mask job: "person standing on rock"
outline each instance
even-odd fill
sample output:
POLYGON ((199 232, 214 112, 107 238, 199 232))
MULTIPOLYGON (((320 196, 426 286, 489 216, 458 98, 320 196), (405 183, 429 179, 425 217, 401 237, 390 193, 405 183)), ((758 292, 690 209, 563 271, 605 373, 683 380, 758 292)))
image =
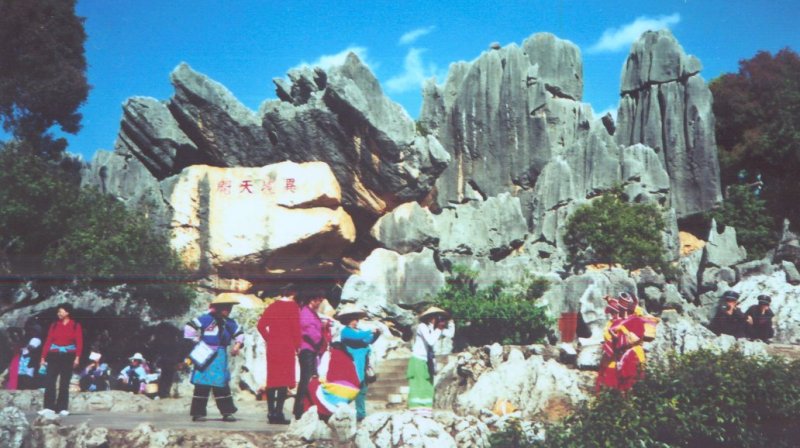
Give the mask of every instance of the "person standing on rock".
POLYGON ((434 346, 442 334, 442 330, 449 319, 446 311, 436 307, 431 307, 418 316, 421 322, 417 327, 411 356, 407 370, 407 376, 409 383, 408 405, 411 410, 425 416, 432 416, 434 396, 435 355, 434 346))
POLYGON ((58 320, 49 327, 48 334, 43 347, 40 365, 46 369, 44 408, 39 414, 43 415, 57 413, 63 416, 69 415, 68 407, 69 399, 69 387, 73 370, 78 367, 79 361, 83 348, 83 331, 81 325, 72 319, 74 309, 70 303, 62 303, 57 308, 57 314, 58 320), (56 397, 56 384, 58 380, 58 393, 56 397))
POLYGON ((289 388, 294 388, 296 384, 295 366, 296 362, 296 354, 300 347, 301 340, 300 325, 300 310, 295 300, 296 288, 292 283, 281 288, 281 297, 267 307, 257 323, 257 329, 264 339, 266 344, 266 357, 267 379, 266 390, 268 409, 268 422, 275 424, 289 424, 284 415, 284 403, 287 397, 289 388))
POLYGON ((337 314, 336 318, 341 322, 344 327, 341 331, 340 336, 341 341, 346 348, 348 353, 352 356, 360 384, 360 390, 355 400, 357 421, 363 420, 366 416, 366 406, 367 380, 366 373, 370 351, 370 345, 376 341, 381 333, 380 329, 376 328, 372 330, 364 330, 357 328, 360 320, 366 317, 366 313, 359 308, 353 305, 345 305, 337 314))
POLYGON ((212 390, 217 406, 225 422, 233 422, 237 420, 233 415, 237 410, 234 404, 229 385, 230 377, 227 348, 232 345, 231 356, 236 356, 243 346, 244 336, 242 329, 237 322, 229 317, 233 306, 239 303, 236 299, 224 297, 217 297, 211 304, 208 312, 189 322, 184 328, 184 338, 193 340, 198 343, 201 341, 210 347, 214 352, 210 361, 204 366, 195 366, 190 380, 195 387, 190 412, 193 421, 205 421, 207 402, 212 390))
POLYGON ((771 301, 771 297, 767 295, 759 295, 757 304, 750 307, 745 313, 748 318, 747 334, 749 338, 760 340, 767 343, 774 335, 773 322, 774 313, 770 310, 771 301))
POLYGON ((311 378, 317 376, 317 369, 318 359, 322 352, 324 342, 323 331, 323 324, 317 312, 325 297, 321 289, 304 293, 304 304, 301 310, 299 319, 301 335, 301 340, 299 352, 300 377, 293 409, 294 418, 299 420, 304 412, 310 405, 310 399, 308 391, 308 386, 311 378))

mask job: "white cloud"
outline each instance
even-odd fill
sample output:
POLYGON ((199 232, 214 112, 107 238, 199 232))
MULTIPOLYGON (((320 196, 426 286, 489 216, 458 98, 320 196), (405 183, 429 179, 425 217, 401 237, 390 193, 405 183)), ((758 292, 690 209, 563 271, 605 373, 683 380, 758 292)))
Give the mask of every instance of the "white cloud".
POLYGON ((431 64, 425 65, 422 59, 422 54, 426 49, 414 48, 410 48, 404 59, 403 72, 389 79, 386 83, 387 90, 394 93, 406 92, 421 87, 426 79, 435 76, 440 77, 444 74, 439 73, 435 65, 431 64))
POLYGON ((633 22, 617 28, 610 28, 605 30, 599 40, 587 50, 589 53, 612 52, 619 51, 627 48, 646 31, 651 30, 658 30, 671 27, 681 21, 680 14, 676 13, 668 16, 652 17, 643 16, 636 18, 633 22))
POLYGON ((327 71, 330 67, 343 64, 347 56, 350 52, 355 53, 364 64, 374 70, 375 66, 368 61, 368 52, 367 48, 358 46, 351 46, 338 53, 334 54, 320 56, 319 58, 312 62, 303 61, 299 64, 291 68, 290 70, 297 69, 304 67, 319 67, 327 71))
POLYGON ((400 39, 399 42, 400 45, 407 45, 412 43, 421 37, 428 34, 434 30, 435 26, 428 26, 430 27, 418 28, 410 31, 403 34, 400 39))

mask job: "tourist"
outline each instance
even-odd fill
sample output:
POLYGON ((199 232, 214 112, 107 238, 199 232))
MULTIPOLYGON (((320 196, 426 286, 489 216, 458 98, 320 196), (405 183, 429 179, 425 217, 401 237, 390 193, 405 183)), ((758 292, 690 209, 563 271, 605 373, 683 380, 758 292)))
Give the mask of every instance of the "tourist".
POLYGON ((169 398, 177 372, 183 367, 183 364, 190 349, 186 340, 182 338, 181 331, 171 324, 167 323, 163 323, 158 325, 152 335, 148 345, 155 357, 155 364, 158 368, 159 372, 157 383, 158 390, 157 395, 160 398, 169 398))
POLYGON ((745 314, 748 318, 747 335, 750 339, 756 339, 765 342, 769 342, 774 335, 773 322, 772 322, 774 315, 770 308, 771 304, 771 297, 767 295, 759 295, 757 299, 758 303, 749 307, 745 314))
POLYGON ((236 299, 221 296, 212 301, 208 312, 189 322, 184 328, 184 337, 206 345, 213 353, 205 365, 200 366, 194 365, 191 382, 195 387, 190 412, 193 421, 205 421, 207 404, 210 393, 213 391, 217 406, 225 422, 233 422, 237 420, 233 415, 237 410, 234 404, 229 384, 230 378, 227 348, 232 345, 231 356, 236 356, 243 346, 244 334, 237 322, 229 317, 233 306, 239 303, 236 299))
POLYGON ((62 303, 57 308, 57 316, 58 320, 49 327, 48 334, 44 344, 40 364, 46 371, 44 408, 39 415, 50 415, 57 413, 63 416, 69 415, 68 407, 69 401, 69 387, 72 375, 73 369, 77 368, 83 347, 83 331, 80 324, 75 321, 72 317, 74 309, 70 303, 62 303), (58 380, 58 391, 56 391, 56 384, 58 380))
POLYGON ((344 326, 340 333, 341 341, 353 359, 360 384, 360 390, 355 400, 357 421, 362 421, 366 416, 367 373, 370 351, 370 345, 376 341, 381 333, 379 328, 368 330, 359 328, 359 321, 367 316, 364 311, 353 305, 345 305, 336 316, 337 320, 344 326))
POLYGON ((284 403, 287 397, 288 389, 296 387, 296 354, 300 347, 301 338, 300 327, 300 310, 295 300, 297 291, 293 284, 289 284, 281 288, 280 297, 266 308, 257 324, 257 329, 265 341, 266 347, 266 359, 267 377, 266 392, 268 408, 268 422, 275 424, 289 424, 284 414, 284 403))
POLYGON ((9 331, 9 336, 11 340, 11 346, 14 347, 14 354, 8 369, 8 375, 6 387, 9 390, 22 390, 35 389, 39 387, 39 383, 38 370, 41 357, 42 343, 41 336, 41 328, 34 320, 30 320, 26 325, 24 331, 18 328, 11 328, 9 331))
POLYGON ((109 390, 109 368, 107 364, 101 362, 102 355, 98 352, 92 352, 89 356, 90 361, 81 374, 79 384, 81 391, 87 392, 102 391, 109 390))
POLYGON ((142 354, 137 352, 133 356, 129 358, 129 365, 124 368, 120 373, 118 377, 121 386, 120 389, 128 392, 132 392, 135 394, 145 391, 145 387, 147 383, 147 378, 149 371, 146 361, 142 354))
POLYGON ((432 416, 434 392, 435 359, 434 346, 442 335, 443 328, 447 325, 448 315, 446 311, 436 307, 430 307, 419 316, 421 323, 417 326, 412 351, 407 370, 407 376, 410 388, 408 399, 409 409, 424 416, 432 416))
POLYGON ((300 377, 295 398, 293 412, 295 419, 299 420, 304 412, 310 405, 310 398, 308 394, 308 386, 311 378, 317 376, 317 369, 318 359, 322 352, 324 342, 323 329, 323 324, 317 312, 322 302, 325 298, 321 289, 305 292, 299 319, 301 336, 301 340, 299 352, 300 377))
POLYGON ((752 322, 752 318, 744 314, 738 307, 739 293, 731 290, 723 294, 719 307, 715 315, 710 324, 711 331, 718 335, 725 334, 740 338, 746 336, 746 328, 748 324, 752 322))

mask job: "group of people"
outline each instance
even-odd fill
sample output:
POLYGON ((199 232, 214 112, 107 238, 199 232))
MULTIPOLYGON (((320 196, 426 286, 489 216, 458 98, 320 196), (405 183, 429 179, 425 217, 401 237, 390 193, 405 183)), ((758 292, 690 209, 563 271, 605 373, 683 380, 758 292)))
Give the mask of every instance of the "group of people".
POLYGON ((738 307, 740 296, 738 292, 730 290, 723 293, 719 306, 710 324, 710 328, 716 335, 725 334, 740 338, 748 338, 752 340, 760 340, 768 343, 774 335, 773 321, 774 315, 771 309, 771 297, 767 295, 758 295, 756 304, 749 307, 746 312, 742 312, 738 307))
POLYGON ((608 388, 623 391, 629 390, 644 374, 643 366, 646 360, 643 344, 645 340, 652 340, 657 320, 650 316, 646 316, 641 308, 635 295, 623 291, 616 297, 606 297, 607 305, 604 312, 610 317, 603 332, 602 356, 596 383, 596 391, 608 388))
MULTIPOLYGON (((358 308, 345 306, 335 315, 342 327, 338 341, 332 342, 333 321, 320 316, 319 309, 325 298, 323 289, 307 290, 299 297, 297 288, 290 283, 281 289, 280 296, 265 309, 257 324, 257 329, 265 340, 267 351, 266 364, 267 368, 266 391, 268 410, 268 422, 276 424, 289 424, 284 414, 284 405, 290 390, 296 388, 293 415, 298 420, 311 405, 316 405, 321 416, 329 415, 338 404, 355 400, 358 418, 363 419, 366 413, 367 373, 370 346, 380 335, 380 329, 370 330, 360 329, 358 323, 367 314, 358 308), (295 364, 299 364, 299 381, 295 364)), ((205 421, 208 396, 213 391, 217 406, 225 421, 237 421, 233 415, 236 411, 229 386, 228 347, 232 347, 230 354, 235 357, 241 349, 244 340, 242 327, 229 316, 236 299, 218 297, 211 304, 208 312, 189 322, 184 329, 184 336, 211 349, 210 360, 201 363, 195 362, 191 380, 195 387, 190 413, 193 421, 205 421)))
MULTIPOLYGON (((265 309, 256 326, 266 345, 266 391, 269 424, 289 424, 283 412, 290 389, 296 389, 292 414, 297 420, 312 406, 316 406, 320 418, 327 418, 340 406, 355 401, 356 417, 359 421, 366 417, 366 400, 368 385, 374 376, 370 362, 371 346, 381 334, 380 328, 366 329, 359 324, 368 314, 353 304, 342 305, 332 320, 319 314, 319 309, 325 298, 324 289, 306 289, 299 297, 297 288, 290 283, 281 289, 280 296, 265 309), (297 376, 296 363, 300 370, 297 376)), ((221 296, 211 302, 208 312, 189 322, 184 329, 184 337, 195 341, 197 354, 191 378, 194 390, 190 412, 193 421, 205 421, 208 397, 213 393, 223 421, 235 421, 236 408, 229 385, 228 348, 231 356, 236 356, 244 345, 243 328, 229 316, 237 300, 221 296)), ((435 365, 434 348, 439 338, 453 333, 453 326, 445 310, 430 308, 420 315, 422 321, 417 329, 412 356, 408 368, 410 408, 430 414, 433 404, 433 380, 435 365)))

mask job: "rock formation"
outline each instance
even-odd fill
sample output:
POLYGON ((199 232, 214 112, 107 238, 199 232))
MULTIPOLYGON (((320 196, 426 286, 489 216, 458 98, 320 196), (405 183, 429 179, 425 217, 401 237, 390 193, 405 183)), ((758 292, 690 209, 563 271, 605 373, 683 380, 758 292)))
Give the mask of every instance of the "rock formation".
POLYGON ((634 43, 623 70, 620 101, 615 137, 620 144, 627 145, 642 143, 651 147, 657 152, 670 179, 673 205, 679 218, 707 210, 721 200, 721 194, 716 146, 711 92, 700 75, 702 65, 696 57, 687 55, 669 30, 647 31, 634 43))

